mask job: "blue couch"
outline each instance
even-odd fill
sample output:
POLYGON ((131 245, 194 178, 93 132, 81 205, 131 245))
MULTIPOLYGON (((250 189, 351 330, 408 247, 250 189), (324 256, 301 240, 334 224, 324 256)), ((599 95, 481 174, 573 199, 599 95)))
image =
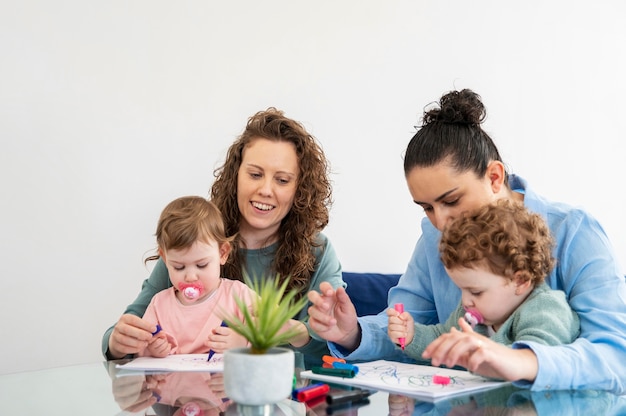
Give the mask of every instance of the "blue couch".
POLYGON ((397 284, 401 274, 367 273, 344 272, 342 274, 343 279, 347 284, 346 290, 352 301, 355 306, 358 316, 370 315, 374 315, 387 308, 388 290, 397 284))

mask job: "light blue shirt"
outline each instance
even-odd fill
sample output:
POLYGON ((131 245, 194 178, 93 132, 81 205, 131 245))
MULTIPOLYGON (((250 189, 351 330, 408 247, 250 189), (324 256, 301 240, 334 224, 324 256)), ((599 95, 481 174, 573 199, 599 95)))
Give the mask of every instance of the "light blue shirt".
MULTIPOLYGON (((547 222, 556 241, 555 254, 557 265, 546 280, 550 287, 564 291, 569 304, 580 317, 581 335, 574 343, 560 346, 548 346, 529 341, 513 343, 513 348, 531 348, 536 355, 539 363, 537 377, 533 383, 519 382, 514 383, 534 390, 595 389, 605 390, 620 394, 626 393, 626 284, 607 236, 600 224, 586 212, 563 204, 550 202, 535 194, 520 177, 510 175, 510 188, 525 193, 524 204, 528 209, 541 215, 547 222)), ((460 291, 448 276, 440 260, 438 249, 440 232, 425 218, 422 222, 422 234, 417 243, 407 268, 396 287, 389 291, 388 304, 403 303, 405 311, 410 312, 416 322, 427 324, 444 323, 460 301, 460 291)), ((359 347, 351 353, 332 343, 328 345, 333 354, 348 360, 365 361, 380 359, 414 362, 391 342, 387 334, 387 317, 384 311, 377 315, 358 318, 362 334, 359 347)))

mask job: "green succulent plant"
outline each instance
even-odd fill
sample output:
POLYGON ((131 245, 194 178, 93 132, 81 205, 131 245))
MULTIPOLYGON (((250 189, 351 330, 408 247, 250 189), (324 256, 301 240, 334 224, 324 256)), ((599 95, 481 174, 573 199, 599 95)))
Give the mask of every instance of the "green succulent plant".
POLYGON ((282 327, 306 305, 307 297, 297 298, 297 290, 286 291, 289 279, 285 279, 280 285, 278 275, 274 278, 265 277, 250 279, 248 275, 244 275, 244 282, 258 295, 252 302, 252 314, 245 301, 235 294, 234 299, 243 316, 243 320, 234 314, 226 314, 223 318, 228 327, 248 340, 251 346, 250 352, 254 354, 265 354, 270 348, 287 343, 299 331, 292 329, 281 332, 282 327))

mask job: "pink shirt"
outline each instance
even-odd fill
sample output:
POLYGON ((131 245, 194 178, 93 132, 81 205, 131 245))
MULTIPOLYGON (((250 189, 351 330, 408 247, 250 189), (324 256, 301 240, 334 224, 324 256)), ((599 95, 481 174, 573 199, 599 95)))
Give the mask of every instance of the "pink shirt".
MULTIPOLYGON (((212 330, 221 325, 224 314, 234 314, 239 317, 243 317, 236 304, 234 298, 235 294, 246 302, 249 308, 256 295, 247 285, 240 281, 222 278, 221 283, 215 293, 203 300, 189 305, 182 305, 175 295, 174 287, 158 292, 152 299, 146 310, 143 318, 152 323, 159 324, 166 335, 172 347, 171 354, 194 354, 209 353, 209 348, 204 344, 212 330)), ((147 349, 137 354, 141 357, 148 354, 147 349)))
POLYGON ((181 406, 190 401, 195 401, 202 407, 208 409, 215 408, 224 411, 228 402, 225 398, 223 401, 220 392, 223 392, 223 384, 222 373, 212 374, 208 372, 172 372, 164 375, 158 375, 164 379, 158 384, 161 390, 159 403, 174 406, 181 406), (215 384, 216 391, 212 390, 215 384))

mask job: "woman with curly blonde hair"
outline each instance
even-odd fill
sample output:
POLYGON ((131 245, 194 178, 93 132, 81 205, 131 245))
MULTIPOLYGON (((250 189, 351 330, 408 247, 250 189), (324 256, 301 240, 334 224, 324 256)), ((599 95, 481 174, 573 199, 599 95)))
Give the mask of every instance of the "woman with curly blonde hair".
MULTIPOLYGON (((223 267, 222 275, 227 278, 241 280, 247 275, 252 279, 268 278, 289 279, 289 288, 297 290, 302 297, 312 290, 319 290, 320 282, 327 281, 335 288, 344 287, 340 264, 329 240, 321 232, 328 223, 332 196, 328 163, 320 146, 301 124, 285 116, 283 112, 272 107, 251 116, 243 132, 229 148, 224 164, 213 172, 216 178, 211 190, 211 200, 222 212, 228 236, 233 238, 234 249, 223 267)), ((104 355, 110 359, 132 355, 143 349, 156 329, 140 318, 154 295, 172 285, 164 263, 159 259, 135 301, 129 305, 117 324, 105 333, 102 346, 104 355)), ((290 340, 290 346, 301 355, 296 364, 307 368, 321 364, 322 356, 329 353, 327 343, 309 330, 307 304, 290 322, 292 328, 298 329, 298 335, 290 340)), ((211 349, 219 350, 232 330, 226 327, 216 327, 206 343, 211 349)))

